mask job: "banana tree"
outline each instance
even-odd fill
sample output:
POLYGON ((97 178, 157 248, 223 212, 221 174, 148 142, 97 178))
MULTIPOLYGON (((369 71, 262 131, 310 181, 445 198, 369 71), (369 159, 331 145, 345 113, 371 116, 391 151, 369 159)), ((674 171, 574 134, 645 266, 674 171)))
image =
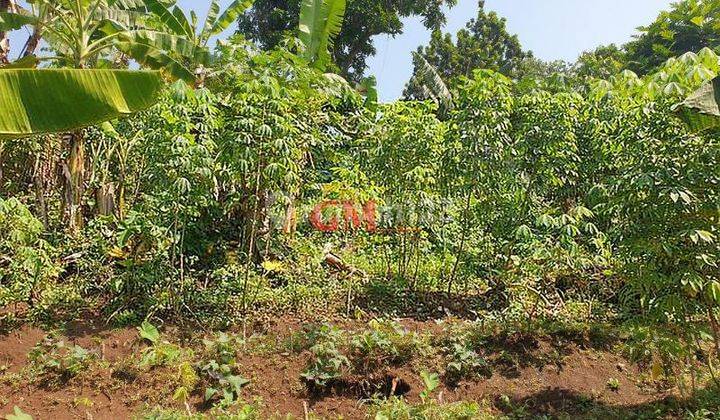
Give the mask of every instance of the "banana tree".
POLYGON ((191 10, 189 18, 177 4, 171 8, 158 0, 142 0, 148 11, 158 18, 162 24, 162 32, 150 31, 137 31, 131 34, 130 40, 134 45, 134 49, 141 49, 145 46, 154 47, 160 46, 164 47, 169 46, 167 50, 173 52, 178 62, 182 63, 183 67, 192 71, 196 86, 201 86, 206 76, 206 68, 212 64, 212 56, 208 50, 208 44, 211 38, 222 33, 246 10, 252 5, 253 0, 234 0, 221 14, 218 0, 210 1, 209 11, 201 28, 198 24, 198 20, 195 12, 191 10))
POLYGON ((331 62, 330 50, 333 46, 334 42, 342 27, 346 6, 346 0, 302 0, 299 21, 299 38, 303 46, 302 56, 314 67, 322 71, 326 69, 331 62))
POLYGON ((65 182, 64 212, 69 229, 76 230, 82 227, 84 221, 81 209, 84 181, 84 153, 83 140, 80 128, 106 121, 144 109, 154 104, 163 85, 159 72, 151 71, 56 69, 14 69, 0 68, 0 145, 4 139, 56 132, 69 133, 69 155, 63 171, 65 182))
POLYGON ((437 103, 439 107, 440 114, 445 116, 453 107, 453 98, 452 93, 439 74, 437 70, 433 65, 429 63, 423 55, 413 51, 413 60, 416 70, 413 82, 418 84, 422 91, 425 99, 430 99, 437 103))
MULTIPOLYGON (((332 63, 331 51, 335 40, 342 28, 346 7, 346 0, 303 0, 301 4, 298 29, 298 35, 301 45, 299 56, 306 60, 311 66, 321 71, 326 71, 332 63)), ((377 110, 377 82, 375 77, 368 77, 355 87, 365 98, 365 106, 372 111, 377 110)), ((325 75, 328 80, 325 90, 331 91, 337 87, 342 89, 350 88, 350 84, 343 78, 337 74, 326 73, 325 75)))
POLYGON ((682 118, 692 130, 697 132, 720 127, 720 75, 706 84, 690 96, 676 108, 682 118))
MULTIPOLYGON (((7 13, 3 18, 8 21, 23 22, 34 29, 25 52, 33 50, 41 38, 49 45, 52 55, 40 57, 39 60, 52 62, 55 66, 82 69, 97 67, 115 67, 109 59, 119 52, 129 55, 140 63, 163 69, 165 74, 191 82, 195 79, 193 73, 172 57, 169 51, 179 49, 188 42, 166 33, 162 38, 145 36, 139 38, 136 34, 144 30, 147 17, 147 9, 143 0, 29 0, 30 10, 21 9, 16 13, 7 13)), ((85 146, 81 130, 69 130, 76 124, 70 124, 66 135, 68 160, 65 164, 65 196, 64 205, 68 224, 72 229, 82 226, 81 205, 85 175, 85 146)), ((43 114, 49 127, 55 127, 67 116, 65 108, 55 106, 41 113, 29 112, 35 118, 43 114)), ((46 86, 48 92, 63 91, 63 86, 77 85, 77 80, 53 77, 48 73, 32 73, 41 74, 44 81, 56 81, 58 87, 46 86)), ((91 123, 106 111, 108 118, 117 111, 130 110, 135 107, 123 108, 123 104, 117 102, 117 95, 106 97, 115 108, 97 108, 102 113, 86 122, 91 123)), ((113 80, 103 80, 94 85, 95 90, 112 89, 113 80)), ((29 133, 46 131, 41 125, 39 129, 31 124, 24 132, 29 133)), ((28 77, 26 83, 39 83, 28 77)))
POLYGON ((0 0, 0 64, 7 64, 10 50, 10 42, 7 33, 12 30, 18 29, 25 24, 24 18, 15 14, 16 10, 16 5, 14 0, 0 0))
MULTIPOLYGON (((170 77, 192 83, 195 79, 194 72, 177 59, 178 55, 200 56, 208 55, 194 47, 190 41, 167 31, 164 27, 155 28, 149 16, 150 8, 156 5, 163 7, 164 3, 157 0, 28 0, 29 9, 18 8, 17 12, 0 13, 0 28, 16 29, 22 26, 32 27, 31 35, 26 43, 22 56, 30 56, 34 53, 41 39, 47 43, 54 55, 40 57, 39 60, 54 62, 54 66, 79 68, 102 67, 117 67, 118 63, 109 59, 118 53, 150 68, 163 70, 170 77)), ((122 67, 128 64, 121 62, 122 67)))

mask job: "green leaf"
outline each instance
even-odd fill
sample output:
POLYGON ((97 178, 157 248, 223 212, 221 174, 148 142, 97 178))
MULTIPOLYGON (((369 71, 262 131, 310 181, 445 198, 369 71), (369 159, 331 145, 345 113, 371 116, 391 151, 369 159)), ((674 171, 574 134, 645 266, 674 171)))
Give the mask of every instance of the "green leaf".
POLYGON ((372 112, 376 112, 378 107, 378 99, 377 80, 374 76, 364 78, 361 84, 361 93, 364 93, 365 97, 364 106, 372 112))
POLYGON ((299 21, 299 38, 305 49, 303 56, 310 62, 315 55, 317 50, 317 44, 319 41, 319 34, 321 30, 323 15, 323 8, 324 4, 323 0, 302 0, 299 21))
MULTIPOLYGON (((159 51, 175 54, 201 64, 208 64, 210 55, 207 49, 196 46, 192 41, 183 36, 178 36, 159 31, 141 30, 125 32, 120 38, 125 42, 131 42, 153 47, 159 51)), ((142 56, 137 58, 142 61, 142 56)))
POLYGON ((8 12, 0 12, 0 31, 10 31, 19 29, 26 25, 31 25, 37 22, 36 16, 20 14, 8 12))
POLYGON ((163 85, 159 73, 147 71, 55 69, 10 69, 0 68, 0 112, 3 116, 0 120, 0 138, 15 138, 37 134, 68 131, 103 122, 147 108, 155 103, 159 92, 163 85))
POLYGON ((325 20, 318 47, 317 58, 315 62, 315 67, 323 71, 332 60, 330 54, 329 50, 333 47, 335 39, 341 30, 346 8, 346 0, 326 0, 325 3, 327 10, 324 18, 325 20))
POLYGON ((334 38, 338 35, 341 28, 346 6, 346 0, 302 0, 299 22, 299 38, 305 49, 302 55, 307 61, 317 68, 322 70, 326 67, 330 60, 328 49, 332 47, 334 38))
POLYGON ((702 27, 705 21, 705 16, 694 16, 690 21, 694 24, 700 27, 702 27))
POLYGON ((437 71, 426 59, 423 55, 413 51, 413 59, 415 67, 417 71, 418 80, 419 84, 425 88, 424 90, 427 96, 438 104, 443 114, 453 109, 453 99, 452 94, 447 86, 437 71))
POLYGON ((39 60, 35 55, 30 55, 19 59, 7 65, 0 67, 0 69, 26 69, 35 68, 39 62, 39 60))
POLYGON ((183 64, 165 52, 159 49, 154 45, 152 40, 144 40, 141 38, 133 38, 132 41, 118 43, 116 47, 137 61, 142 65, 157 70, 161 70, 175 80, 182 80, 190 84, 194 83, 196 79, 194 73, 183 64))
POLYGON ((139 328, 138 326, 138 330, 140 337, 145 339, 149 341, 154 344, 158 342, 160 338, 160 334, 158 329, 153 325, 147 321, 143 321, 143 322, 139 328))
POLYGON ((209 7, 208 13, 206 17, 202 32, 200 38, 201 42, 205 42, 209 39, 212 28, 216 20, 220 10, 220 7, 217 0, 212 0, 209 7))
POLYGON ((167 28, 177 35, 186 36, 193 39, 195 35, 189 23, 182 13, 183 12, 176 7, 179 11, 174 10, 172 11, 158 0, 145 0, 145 5, 150 12, 156 15, 167 28))
POLYGON ((716 281, 712 281, 707 285, 706 294, 707 298, 711 300, 714 304, 720 304, 720 284, 716 281))
POLYGON ((243 386, 247 385, 250 381, 240 376, 232 375, 225 378, 232 388, 236 395, 240 394, 243 386))
POLYGON ((184 402, 188 400, 189 398, 189 393, 186 387, 182 386, 178 388, 177 388, 172 398, 177 401, 184 402))
POLYGON ((683 102, 673 107, 679 115, 694 132, 698 132, 714 128, 720 126, 720 76, 704 85, 697 91, 691 95, 683 102))
POLYGON ((214 36, 221 33, 237 20, 238 16, 243 13, 252 6, 254 0, 234 0, 226 9, 215 22, 211 29, 210 28, 209 36, 214 36))
POLYGON ((696 233, 700 239, 707 243, 711 243, 714 241, 715 237, 716 236, 711 233, 703 230, 695 230, 696 233))
POLYGON ((439 377, 437 373, 433 373, 422 371, 420 375, 424 385, 425 389, 429 394, 436 390, 440 383, 439 377))
POLYGON ((218 392, 218 390, 214 388, 208 387, 205 391, 204 397, 205 401, 210 401, 218 392))
POLYGON ((32 416, 22 411, 18 406, 14 406, 14 410, 13 414, 9 414, 5 416, 5 420, 33 420, 32 416))

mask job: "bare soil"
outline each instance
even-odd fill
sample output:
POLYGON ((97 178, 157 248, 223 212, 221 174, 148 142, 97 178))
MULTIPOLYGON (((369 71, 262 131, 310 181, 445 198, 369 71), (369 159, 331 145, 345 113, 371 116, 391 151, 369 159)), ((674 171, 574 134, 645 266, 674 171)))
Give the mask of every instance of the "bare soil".
MULTIPOLYGON (((60 384, 48 385, 29 376, 28 369, 28 352, 49 333, 33 326, 24 326, 0 336, 0 416, 11 413, 15 404, 37 419, 118 419, 131 418, 158 404, 184 409, 182 405, 169 399, 168 381, 177 371, 176 367, 157 368, 150 371, 132 368, 143 346, 134 328, 109 329, 100 321, 88 320, 74 323, 62 331, 61 338, 97 353, 101 360, 94 368, 60 384)), ((444 383, 436 396, 444 402, 465 401, 484 402, 501 414, 504 404, 523 405, 531 413, 553 414, 559 412, 582 415, 589 406, 628 409, 657 403, 672 396, 672 393, 643 386, 641 369, 608 349, 588 348, 572 343, 558 344, 522 338, 517 341, 489 349, 487 354, 494 366, 492 376, 451 386, 444 383), (611 390, 607 383, 613 377, 619 384, 617 390, 611 390)), ((266 417, 292 415, 303 419, 308 411, 327 418, 363 419, 367 417, 368 409, 366 398, 373 392, 400 395, 413 403, 418 403, 423 386, 419 376, 421 364, 417 362, 376 372, 368 377, 337 384, 327 392, 319 393, 309 390, 299 377, 309 358, 308 353, 294 354, 277 350, 263 353, 241 352, 238 362, 242 375, 252 381, 244 390, 246 402, 261 399, 266 417)), ((279 342, 302 327, 300 322, 285 319, 276 321, 265 333, 268 340, 279 342)), ((439 333, 442 329, 435 321, 402 321, 405 328, 420 332, 439 333)), ((172 334, 181 342, 191 332, 167 328, 163 334, 172 334)), ((194 396, 193 410, 206 410, 199 396, 194 396)), ((353 322, 344 321, 344 328, 352 328, 353 322)))

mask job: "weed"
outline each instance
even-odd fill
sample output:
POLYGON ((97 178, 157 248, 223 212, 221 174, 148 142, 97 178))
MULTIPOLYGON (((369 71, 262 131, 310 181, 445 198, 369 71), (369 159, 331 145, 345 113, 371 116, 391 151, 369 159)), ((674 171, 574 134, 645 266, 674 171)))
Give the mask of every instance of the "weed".
POLYGON ((487 410, 483 410, 479 404, 474 402, 461 402, 450 404, 445 404, 430 397, 440 384, 439 376, 435 373, 424 372, 420 375, 424 385, 424 390, 420 393, 421 405, 411 405, 401 398, 394 396, 386 400, 376 402, 374 413, 375 420, 466 420, 475 419, 480 420, 494 418, 487 410))
POLYGON ((325 387, 334 381, 343 377, 346 372, 350 369, 350 363, 347 357, 342 354, 334 341, 325 341, 314 345, 310 350, 312 356, 309 364, 300 376, 313 387, 325 387))
POLYGON ((235 402, 236 398, 239 398, 242 388, 251 381, 239 375, 233 374, 233 370, 229 365, 223 364, 218 364, 214 359, 202 367, 202 371, 205 377, 212 385, 205 389, 204 397, 206 402, 219 400, 221 406, 228 406, 235 402))
POLYGON ((457 384, 461 379, 473 378, 482 375, 489 375, 491 372, 485 359, 473 350, 469 349, 466 345, 459 343, 453 343, 450 349, 446 349, 447 353, 447 365, 445 373, 445 381, 451 384, 457 384))
POLYGON ((148 348, 144 349, 140 363, 141 367, 154 367, 163 366, 177 361, 181 356, 183 352, 179 346, 170 343, 166 341, 161 341, 161 337, 157 328, 145 320, 138 329, 139 336, 151 344, 148 348))
POLYGON ((144 420, 236 420, 256 420, 261 418, 259 409, 257 405, 238 402, 232 408, 220 407, 214 408, 206 413, 200 414, 184 413, 173 410, 168 410, 159 408, 146 413, 140 417, 144 420))
POLYGON ((65 381, 88 369, 93 361, 97 359, 97 355, 78 345, 68 345, 63 341, 58 341, 50 337, 48 337, 32 349, 28 355, 28 358, 41 375, 52 375, 61 381, 65 381))
POLYGON ((620 383, 618 379, 614 378, 610 378, 607 382, 606 385, 610 390, 614 392, 618 392, 620 388, 620 383))
POLYGON ((420 375, 424 385, 424 390, 420 392, 420 397, 423 402, 426 402, 431 394, 438 388, 440 384, 439 377, 436 373, 431 373, 423 371, 420 375))
POLYGON ((234 337, 230 337, 227 333, 220 332, 214 340, 207 339, 203 340, 206 350, 211 357, 217 359, 219 363, 226 364, 235 364, 236 346, 240 344, 239 340, 234 337))
POLYGON ((369 329, 353 337, 350 344, 352 359, 357 370, 363 372, 368 372, 383 366, 401 364, 408 361, 414 356, 422 352, 427 348, 427 344, 415 333, 410 333, 404 330, 402 326, 396 322, 380 320, 372 320, 368 323, 369 329))
POLYGON ((191 411, 188 401, 192 392, 194 391, 199 379, 193 367, 187 362, 180 364, 178 368, 177 379, 180 385, 175 391, 173 395, 173 399, 184 404, 188 413, 192 412, 191 411))
POLYGON ((13 413, 9 414, 4 417, 7 420, 33 420, 32 416, 22 411, 18 406, 14 406, 13 413))

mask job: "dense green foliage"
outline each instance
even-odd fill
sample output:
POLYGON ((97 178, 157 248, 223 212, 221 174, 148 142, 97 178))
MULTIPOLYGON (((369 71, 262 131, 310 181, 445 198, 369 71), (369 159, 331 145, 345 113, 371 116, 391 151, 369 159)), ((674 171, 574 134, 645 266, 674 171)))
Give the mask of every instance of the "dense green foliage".
MULTIPOLYGON (((442 9, 444 4, 455 5, 455 0, 437 2, 428 0, 407 2, 399 1, 377 2, 372 0, 348 2, 345 21, 332 53, 334 62, 337 66, 340 74, 352 81, 359 82, 365 74, 367 59, 375 54, 376 50, 372 37, 379 35, 393 36, 402 33, 403 25, 402 18, 410 16, 421 16, 427 28, 439 28, 446 20, 442 9)), ((269 49, 282 44, 284 40, 298 25, 298 19, 303 1, 299 0, 280 1, 270 0, 257 0, 249 11, 239 18, 239 32, 262 48, 269 49)))
MULTIPOLYGON (((445 34, 439 29, 433 30, 430 43, 426 47, 420 46, 416 53, 421 56, 431 65, 435 68, 445 82, 449 83, 460 76, 470 77, 475 69, 488 69, 500 72, 511 77, 518 76, 522 61, 527 58, 532 59, 532 54, 523 50, 516 35, 511 35, 507 32, 505 19, 500 17, 494 12, 485 12, 484 0, 480 0, 477 18, 472 19, 456 34, 454 40, 451 34, 445 34)), ((404 94, 405 98, 420 99, 428 99, 422 88, 423 83, 418 74, 422 69, 416 61, 413 76, 406 87, 404 94)))
MULTIPOLYGON (((116 324, 137 324, 151 318, 222 327, 251 324, 282 312, 318 316, 355 313, 424 318, 452 316, 505 322, 520 329, 538 322, 611 322, 628 330, 630 355, 652 366, 653 374, 704 385, 706 372, 717 381, 714 365, 720 354, 720 143, 720 126, 695 131, 685 124, 675 106, 720 73, 720 58, 710 47, 671 58, 644 76, 622 69, 618 48, 607 47, 584 56, 571 77, 550 77, 538 68, 529 78, 519 78, 514 69, 534 66, 496 15, 481 13, 456 44, 435 34, 435 45, 418 53, 449 81, 444 89, 453 106, 418 100, 376 105, 337 75, 324 73, 344 1, 307 1, 300 18, 299 39, 264 51, 236 36, 218 46, 212 59, 171 54, 186 66, 201 68, 192 87, 181 81, 165 86, 158 105, 124 119, 75 133, 66 149, 67 137, 50 135, 0 144, 0 321, 66 319, 89 310, 116 324), (500 37, 491 48, 499 57, 478 56, 471 51, 487 49, 487 31, 500 37), (337 231, 318 231, 308 219, 316 213, 337 231), (64 222, 67 201, 80 221, 68 230, 64 222), (61 190, 70 171, 81 188, 61 190), (478 57, 477 63, 459 63, 456 58, 478 57), (70 162, 87 170, 69 170, 70 162)), ((320 389, 351 372, 371 373, 379 362, 392 365, 424 351, 427 343, 393 323, 375 322, 351 340, 329 327, 313 332, 303 347, 311 357, 302 377, 320 389)), ((196 370, 209 389, 206 400, 220 404, 236 402, 244 383, 221 345, 210 348, 213 359, 196 370)), ((443 344, 444 379, 450 383, 484 374, 485 364, 470 333, 443 344)), ((428 398, 438 378, 427 373, 423 406, 413 407, 393 398, 376 407, 378 416, 433 417, 438 410, 478 413, 475 405, 439 406, 428 398)), ((212 11, 206 31, 198 31, 158 3, 152 9, 161 23, 187 31, 181 37, 203 52, 209 36, 243 5, 226 16, 212 11)), ((142 323, 141 336, 149 342, 142 359, 145 367, 172 363, 182 357, 179 347, 161 341, 148 323, 142 323)), ((51 346, 43 366, 73 373, 87 361, 77 350, 51 346)), ((107 54, 122 52, 122 45, 109 45, 89 61, 99 63, 107 54)), ((415 11, 390 6, 391 14, 431 13, 436 3, 415 11)), ((346 12, 351 23, 359 14, 352 2, 346 12)), ((347 48, 341 31, 336 48, 347 48)))
POLYGON ((704 48, 710 48, 720 53, 720 0, 685 0, 673 4, 670 10, 661 12, 654 22, 640 29, 642 33, 625 46, 627 53, 626 60, 630 69, 642 74, 649 73, 669 59, 689 51, 698 51, 704 48))

